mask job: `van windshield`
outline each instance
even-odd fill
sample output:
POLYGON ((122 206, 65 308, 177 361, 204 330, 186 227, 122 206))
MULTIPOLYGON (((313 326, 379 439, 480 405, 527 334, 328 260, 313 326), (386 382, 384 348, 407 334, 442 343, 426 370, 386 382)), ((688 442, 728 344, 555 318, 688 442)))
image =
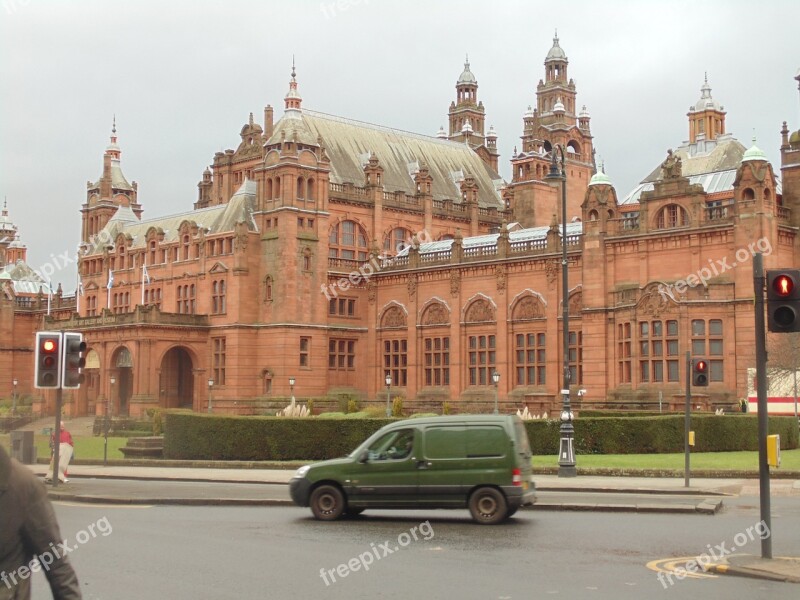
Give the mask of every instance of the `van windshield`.
POLYGON ((522 422, 516 420, 515 425, 515 430, 519 454, 526 456, 531 456, 532 454, 526 429, 522 422))

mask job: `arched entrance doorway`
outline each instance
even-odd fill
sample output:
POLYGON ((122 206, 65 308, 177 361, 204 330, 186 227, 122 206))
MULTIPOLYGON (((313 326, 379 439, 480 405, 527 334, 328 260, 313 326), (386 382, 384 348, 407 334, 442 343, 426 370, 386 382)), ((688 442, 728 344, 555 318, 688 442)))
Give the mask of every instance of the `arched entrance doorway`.
POLYGON ((188 351, 182 347, 174 347, 167 352, 162 360, 160 376, 160 404, 165 408, 187 408, 192 409, 194 405, 193 370, 193 361, 188 351))
POLYGON ((129 415, 129 401, 132 395, 133 381, 133 367, 132 356, 129 350, 123 346, 115 351, 111 363, 116 376, 115 384, 111 386, 111 391, 112 415, 129 415))

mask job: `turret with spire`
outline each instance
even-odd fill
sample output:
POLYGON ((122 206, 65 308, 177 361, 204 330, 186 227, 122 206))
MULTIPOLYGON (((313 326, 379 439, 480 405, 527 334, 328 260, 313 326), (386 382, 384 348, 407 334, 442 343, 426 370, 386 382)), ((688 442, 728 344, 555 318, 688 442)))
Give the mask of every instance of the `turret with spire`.
POLYGON ((690 106, 687 116, 689 117, 689 142, 694 143, 705 140, 712 141, 725 133, 725 108, 711 97, 711 87, 708 82, 707 72, 704 77, 704 82, 701 88, 701 97, 694 105, 690 106))
POLYGON ((291 79, 289 85, 289 90, 285 97, 285 111, 284 116, 290 118, 300 118, 302 98, 297 88, 296 73, 294 55, 293 57, 291 79))
POLYGON ((478 85, 477 79, 470 69, 470 62, 467 54, 463 70, 456 83, 456 100, 451 103, 448 114, 449 120, 449 133, 448 138, 455 141, 465 142, 474 148, 483 144, 484 138, 485 109, 482 103, 477 99, 478 85))
POLYGON ((9 264, 14 264, 19 260, 26 261, 26 247, 19 240, 18 228, 9 216, 7 199, 4 199, 2 213, 0 213, 0 267, 9 264))
POLYGON ((121 170, 121 152, 118 142, 116 126, 116 119, 114 114, 110 140, 103 157, 103 171, 101 177, 95 182, 87 181, 87 200, 81 210, 83 217, 83 228, 82 241, 87 242, 101 231, 120 207, 129 207, 137 218, 141 218, 142 209, 137 200, 138 186, 136 182, 129 183, 121 170))

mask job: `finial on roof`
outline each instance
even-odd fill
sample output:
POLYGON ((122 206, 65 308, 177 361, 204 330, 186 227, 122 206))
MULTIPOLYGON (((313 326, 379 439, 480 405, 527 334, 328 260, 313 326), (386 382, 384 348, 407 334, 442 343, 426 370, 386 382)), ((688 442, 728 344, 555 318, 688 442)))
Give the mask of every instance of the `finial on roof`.
POLYGON ((254 123, 254 119, 253 114, 251 111, 249 114, 249 125, 251 125, 251 127, 254 123))
POLYGON ((293 53, 292 62, 292 68, 291 77, 294 79, 296 75, 295 64, 295 56, 293 53))
POLYGON ((112 126, 112 133, 115 134, 116 134, 116 127, 115 118, 115 114, 113 115, 112 126))
POLYGON ((2 214, 3 216, 7 216, 8 211, 7 208, 7 197, 4 196, 4 204, 2 214))
POLYGON ((705 71, 704 75, 704 80, 707 85, 708 82, 707 71, 705 71))
POLYGON ((465 67, 469 68, 469 61, 468 54, 467 52, 465 59, 465 67))

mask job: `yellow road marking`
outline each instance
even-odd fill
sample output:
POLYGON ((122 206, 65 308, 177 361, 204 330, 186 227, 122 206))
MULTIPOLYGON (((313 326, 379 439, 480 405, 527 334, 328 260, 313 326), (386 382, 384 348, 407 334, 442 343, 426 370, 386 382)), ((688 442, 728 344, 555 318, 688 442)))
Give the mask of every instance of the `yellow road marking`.
POLYGON ((686 570, 686 564, 691 561, 696 561, 697 556, 691 556, 687 557, 665 558, 651 561, 646 564, 647 568, 657 572, 661 572, 675 575, 678 568, 682 569, 681 578, 694 578, 698 579, 709 578, 716 578, 717 575, 700 571, 703 568, 697 564, 697 570, 686 570))

